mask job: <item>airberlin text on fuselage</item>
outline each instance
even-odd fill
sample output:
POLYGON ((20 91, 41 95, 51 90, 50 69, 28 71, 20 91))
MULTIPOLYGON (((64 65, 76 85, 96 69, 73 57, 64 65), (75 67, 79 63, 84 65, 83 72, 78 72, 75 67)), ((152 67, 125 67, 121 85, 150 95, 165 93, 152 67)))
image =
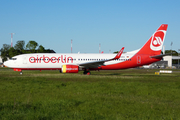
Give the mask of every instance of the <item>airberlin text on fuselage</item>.
POLYGON ((38 56, 34 57, 33 56, 29 58, 29 62, 32 63, 43 63, 41 62, 47 63, 51 62, 52 63, 60 63, 58 62, 65 63, 69 63, 70 60, 72 64, 73 62, 73 58, 71 57, 66 57, 66 55, 63 56, 62 54, 60 57, 56 57, 52 56, 54 57, 50 57, 43 55, 44 56, 40 56, 36 55, 38 56))

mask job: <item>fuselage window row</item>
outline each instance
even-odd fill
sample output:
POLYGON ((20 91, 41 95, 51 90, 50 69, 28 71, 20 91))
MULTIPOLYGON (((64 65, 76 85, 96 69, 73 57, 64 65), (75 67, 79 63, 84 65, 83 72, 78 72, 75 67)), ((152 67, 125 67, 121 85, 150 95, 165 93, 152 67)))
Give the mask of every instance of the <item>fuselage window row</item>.
MULTIPOLYGON (((107 60, 109 59, 78 59, 78 61, 96 61, 107 60)), ((131 61, 131 59, 115 59, 117 60, 112 60, 115 61, 131 61)), ((37 61, 42 60, 59 60, 57 59, 30 59, 33 60, 39 60, 37 61)), ((73 61, 76 61, 76 59, 72 59, 73 61)), ((13 59, 11 60, 15 60, 17 59, 13 59)), ((71 59, 67 59, 67 60, 71 60, 71 59)), ((61 60, 60 58, 59 61, 61 60)), ((64 58, 63 60, 65 60, 64 58)))

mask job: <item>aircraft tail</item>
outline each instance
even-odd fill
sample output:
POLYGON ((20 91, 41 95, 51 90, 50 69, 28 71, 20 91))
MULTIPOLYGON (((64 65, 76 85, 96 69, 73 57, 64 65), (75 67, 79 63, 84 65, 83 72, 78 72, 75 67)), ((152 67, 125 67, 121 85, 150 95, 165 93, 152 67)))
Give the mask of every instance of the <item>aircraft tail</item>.
POLYGON ((148 54, 154 56, 156 55, 160 55, 161 53, 161 51, 165 37, 168 25, 166 24, 162 24, 157 30, 145 44, 139 51, 138 54, 148 54))

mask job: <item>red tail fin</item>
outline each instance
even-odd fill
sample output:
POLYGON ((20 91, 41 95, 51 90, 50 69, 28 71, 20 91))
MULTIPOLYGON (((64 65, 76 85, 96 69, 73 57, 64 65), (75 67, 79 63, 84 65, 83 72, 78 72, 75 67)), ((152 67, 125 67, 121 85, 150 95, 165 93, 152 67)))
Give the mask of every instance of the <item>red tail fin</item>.
POLYGON ((166 24, 162 24, 158 29, 151 37, 146 43, 140 50, 138 53, 139 54, 145 54, 156 55, 160 55, 161 53, 161 51, 163 44, 167 29, 168 25, 166 24))

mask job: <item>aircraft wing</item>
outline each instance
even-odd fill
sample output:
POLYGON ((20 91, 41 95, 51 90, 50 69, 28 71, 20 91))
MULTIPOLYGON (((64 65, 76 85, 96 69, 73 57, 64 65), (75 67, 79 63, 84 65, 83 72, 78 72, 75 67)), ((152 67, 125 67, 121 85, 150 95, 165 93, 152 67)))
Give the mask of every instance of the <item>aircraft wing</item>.
POLYGON ((123 52, 124 48, 125 47, 123 47, 114 58, 110 59, 103 60, 90 62, 82 63, 78 65, 81 66, 94 68, 102 66, 106 66, 104 64, 104 62, 115 60, 120 58, 123 52))

